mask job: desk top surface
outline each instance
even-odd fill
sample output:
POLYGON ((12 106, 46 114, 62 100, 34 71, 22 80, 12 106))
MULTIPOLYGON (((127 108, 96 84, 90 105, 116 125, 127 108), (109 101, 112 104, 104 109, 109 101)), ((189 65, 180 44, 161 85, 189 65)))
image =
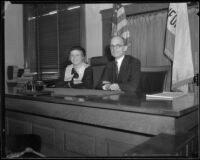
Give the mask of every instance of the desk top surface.
POLYGON ((60 88, 45 88, 49 91, 53 91, 51 95, 42 95, 36 96, 24 95, 16 92, 16 88, 13 89, 6 92, 6 97, 11 98, 23 99, 30 100, 46 102, 52 103, 69 104, 90 107, 95 108, 110 109, 119 111, 132 112, 148 114, 152 114, 165 116, 178 117, 198 109, 199 100, 198 95, 191 93, 175 99, 173 100, 147 100, 145 95, 141 95, 136 93, 130 93, 116 92, 97 90, 82 89, 60 88))

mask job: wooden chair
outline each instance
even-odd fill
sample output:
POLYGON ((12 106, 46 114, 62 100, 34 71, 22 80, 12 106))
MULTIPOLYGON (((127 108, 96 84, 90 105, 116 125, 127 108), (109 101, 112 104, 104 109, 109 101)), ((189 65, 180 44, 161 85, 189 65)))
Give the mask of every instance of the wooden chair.
POLYGON ((141 67, 141 75, 140 79, 139 90, 143 93, 149 94, 150 93, 155 93, 162 92, 164 90, 169 90, 170 86, 169 85, 168 77, 169 79, 170 69, 171 67, 167 65, 165 66, 161 66, 145 67, 141 67))
POLYGON ((40 153, 41 149, 41 142, 42 144, 41 138, 39 135, 31 134, 17 134, 15 135, 7 135, 6 138, 6 152, 7 158, 34 158, 45 157, 44 155, 40 153))
POLYGON ((101 78, 103 74, 105 67, 108 62, 108 59, 107 58, 102 56, 97 56, 99 57, 92 57, 90 61, 91 67, 92 65, 93 75, 93 88, 97 88, 97 87, 101 80, 101 78))

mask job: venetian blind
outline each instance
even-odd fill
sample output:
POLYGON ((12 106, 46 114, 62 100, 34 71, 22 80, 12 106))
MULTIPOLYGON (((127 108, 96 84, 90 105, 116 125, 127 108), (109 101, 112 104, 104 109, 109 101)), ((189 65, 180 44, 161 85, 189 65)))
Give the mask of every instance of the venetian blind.
POLYGON ((65 4, 60 4, 59 7, 59 40, 60 64, 60 70, 61 76, 64 76, 63 73, 65 69, 66 66, 69 62, 68 57, 69 59, 69 51, 71 47, 76 45, 80 45, 80 8, 79 8, 72 10, 68 10, 66 9, 70 6, 69 4, 63 5, 65 4))
POLYGON ((24 14, 26 22, 25 23, 25 39, 29 39, 29 41, 25 41, 25 50, 26 58, 30 61, 30 68, 32 68, 32 71, 39 71, 40 73, 45 72, 53 72, 57 71, 62 74, 62 71, 65 67, 68 60, 69 50, 72 46, 76 45, 80 45, 80 7, 72 10, 68 10, 68 8, 73 5, 67 4, 38 4, 33 6, 33 10, 26 9, 26 5, 24 14), (39 68, 31 67, 33 64, 39 68), (29 12, 34 13, 30 14, 29 12))
POLYGON ((58 70, 59 66, 58 65, 58 54, 59 56, 58 49, 58 37, 57 12, 57 8, 56 4, 46 4, 42 5, 38 5, 38 51, 39 64, 40 70, 41 72, 50 71, 54 71, 58 70))

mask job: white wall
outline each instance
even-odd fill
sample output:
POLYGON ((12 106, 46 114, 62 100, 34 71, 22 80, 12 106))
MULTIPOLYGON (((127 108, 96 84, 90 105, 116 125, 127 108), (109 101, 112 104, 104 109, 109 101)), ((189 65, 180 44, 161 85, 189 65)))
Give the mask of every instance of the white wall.
POLYGON ((113 4, 109 3, 111 4, 86 4, 85 6, 86 24, 86 44, 87 58, 90 58, 94 56, 100 56, 103 54, 102 47, 102 20, 100 12, 100 10, 111 8, 112 8, 113 4))
POLYGON ((23 68, 24 64, 24 59, 23 40, 23 22, 22 9, 22 5, 20 4, 9 4, 5 12, 5 21, 4 25, 5 29, 4 28, 5 40, 5 80, 7 80, 7 66, 10 65, 16 65, 21 68, 23 68))

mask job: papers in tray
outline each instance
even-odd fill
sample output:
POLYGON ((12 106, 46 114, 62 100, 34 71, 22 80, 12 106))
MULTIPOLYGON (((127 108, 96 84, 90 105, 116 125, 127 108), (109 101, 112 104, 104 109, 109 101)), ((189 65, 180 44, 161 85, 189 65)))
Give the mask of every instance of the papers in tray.
POLYGON ((182 92, 161 92, 163 93, 151 94, 146 94, 146 99, 149 100, 172 100, 179 97, 186 95, 186 93, 182 92))

